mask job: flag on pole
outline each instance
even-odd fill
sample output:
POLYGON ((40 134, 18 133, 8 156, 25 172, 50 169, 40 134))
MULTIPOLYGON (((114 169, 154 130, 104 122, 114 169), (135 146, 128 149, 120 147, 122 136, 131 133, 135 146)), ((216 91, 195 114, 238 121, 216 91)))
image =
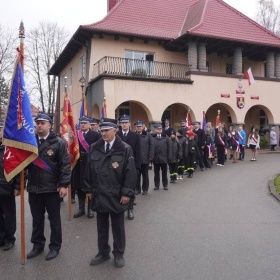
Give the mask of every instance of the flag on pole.
POLYGON ((251 66, 244 74, 245 78, 247 78, 250 86, 252 84, 255 83, 255 80, 252 73, 251 66))
POLYGON ((28 93, 25 87, 25 83, 20 59, 17 59, 13 76, 11 88, 9 95, 9 100, 7 109, 7 113, 5 121, 3 137, 3 143, 6 147, 3 160, 4 169, 4 173, 7 181, 9 181, 35 159, 38 155, 38 145, 36 140, 34 127, 28 93))
POLYGON ((186 127, 187 127, 191 126, 191 119, 190 114, 191 113, 187 112, 186 119, 186 127))
POLYGON ((76 163, 80 156, 79 151, 79 146, 76 129, 75 127, 74 120, 69 98, 67 92, 64 97, 63 115, 62 126, 62 131, 61 135, 64 140, 65 140, 67 144, 70 157, 71 165, 71 170, 73 169, 76 163))
POLYGON ((106 118, 107 117, 107 113, 106 109, 107 107, 106 103, 106 99, 104 98, 102 106, 101 116, 102 118, 106 118))
POLYGON ((85 96, 82 98, 82 102, 80 112, 80 118, 84 116, 88 116, 88 112, 87 107, 86 97, 85 96))
POLYGON ((203 111, 201 125, 201 129, 205 130, 206 126, 206 120, 205 111, 203 111))

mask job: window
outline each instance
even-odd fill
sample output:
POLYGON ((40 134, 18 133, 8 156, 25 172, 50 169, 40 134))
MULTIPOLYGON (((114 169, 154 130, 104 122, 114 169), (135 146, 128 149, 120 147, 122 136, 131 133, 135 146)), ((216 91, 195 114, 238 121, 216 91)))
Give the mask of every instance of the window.
POLYGON ((154 55, 153 53, 149 53, 136 51, 126 50, 125 53, 125 59, 126 66, 125 64, 126 71, 127 73, 136 74, 140 76, 152 75, 154 72, 154 67, 153 63, 154 59, 154 55))
POLYGON ((265 110, 260 110, 260 128, 267 128, 268 126, 268 120, 264 111, 265 110))
POLYGON ((60 83, 60 88, 62 93, 66 92, 65 91, 65 86, 67 86, 67 80, 65 79, 66 75, 64 73, 62 76, 61 74, 60 83))
POLYGON ((81 58, 80 56, 79 65, 79 79, 83 77, 85 78, 85 65, 84 56, 82 56, 81 58))
POLYGON ((226 64, 226 74, 232 74, 232 64, 226 64))

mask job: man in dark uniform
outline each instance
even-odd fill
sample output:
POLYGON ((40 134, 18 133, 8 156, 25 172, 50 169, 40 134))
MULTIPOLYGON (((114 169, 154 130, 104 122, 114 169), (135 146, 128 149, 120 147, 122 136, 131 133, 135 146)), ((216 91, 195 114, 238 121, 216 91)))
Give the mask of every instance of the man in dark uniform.
MULTIPOLYGON (((140 135, 130 130, 131 124, 131 119, 129 115, 122 115, 119 120, 121 128, 117 133, 117 134, 122 140, 131 146, 134 155, 134 159, 136 170, 137 168, 137 173, 140 172, 141 166, 141 144, 140 135)), ((128 216, 127 216, 129 220, 133 220, 134 218, 133 208, 134 198, 130 200, 129 205, 128 212, 128 216)))
POLYGON ((56 258, 61 248, 62 238, 61 224, 60 207, 60 199, 67 195, 67 189, 70 183, 71 177, 70 158, 67 149, 66 142, 61 138, 51 131, 52 120, 47 114, 40 114, 35 118, 36 126, 36 136, 39 146, 39 155, 28 167, 28 178, 27 190, 29 194, 29 200, 30 208, 33 220, 32 223, 32 232, 31 241, 33 244, 33 249, 27 255, 27 259, 31 259, 43 252, 46 240, 44 235, 45 213, 47 211, 51 229, 49 251, 45 259, 50 260, 56 258))
POLYGON ((109 215, 111 218, 111 224, 113 239, 113 245, 114 265, 119 268, 123 267, 125 263, 123 256, 125 251, 125 246, 126 240, 125 233, 124 212, 128 207, 129 202, 134 196, 134 191, 137 179, 133 153, 131 147, 120 139, 116 134, 117 130, 117 122, 113 119, 104 118, 100 124, 100 128, 102 137, 99 141, 92 145, 89 154, 89 158, 85 174, 85 190, 93 195, 92 196, 94 209, 97 213, 98 252, 98 254, 91 260, 90 265, 97 265, 109 259, 109 254, 111 249, 109 243, 109 215))
POLYGON ((170 122, 167 118, 165 121, 165 125, 164 129, 163 134, 168 135, 166 136, 170 137, 172 132, 173 131, 175 130, 171 127, 170 126, 170 122))
POLYGON ((137 194, 141 193, 141 174, 142 176, 142 194, 145 195, 148 193, 149 185, 149 177, 148 173, 149 167, 149 162, 153 160, 154 152, 154 142, 152 137, 150 133, 146 132, 144 129, 144 122, 142 121, 138 121, 133 124, 136 126, 136 133, 140 135, 141 145, 141 165, 140 172, 138 172, 137 177, 137 182, 135 194, 137 194))
POLYGON ((7 182, 4 175, 3 159, 5 148, 2 144, 3 130, 3 120, 0 120, 0 247, 3 247, 3 251, 7 251, 13 248, 16 238, 15 239, 16 225, 16 205, 15 196, 20 194, 19 187, 20 189, 20 180, 19 175, 15 176, 10 182, 7 182))
POLYGON ((188 130, 188 127, 186 125, 186 119, 182 119, 181 122, 181 128, 182 134, 180 134, 184 137, 186 137, 186 134, 188 130))
POLYGON ((153 163, 154 165, 154 183, 155 185, 154 190, 159 190, 160 180, 160 169, 162 173, 162 182, 164 190, 168 190, 167 166, 167 165, 169 161, 171 161, 169 137, 165 134, 162 133, 162 126, 161 124, 157 124, 153 126, 155 127, 154 140, 155 150, 153 163))
POLYGON ((100 131, 99 124, 100 120, 95 118, 92 118, 90 122, 90 126, 91 130, 95 131, 99 133, 100 133, 100 131))
POLYGON ((204 172, 205 168, 203 161, 203 150, 205 146, 205 134, 204 130, 200 128, 200 124, 199 122, 195 122, 193 131, 196 135, 195 138, 196 144, 197 142, 198 152, 198 156, 197 160, 199 165, 201 169, 202 172, 203 170, 204 172))
MULTIPOLYGON (((88 157, 88 153, 90 149, 90 145, 94 143, 102 137, 98 132, 90 130, 90 123, 91 119, 84 116, 80 118, 80 128, 77 132, 79 144, 80 157, 75 166, 73 170, 73 187, 76 191, 78 197, 79 207, 78 211, 74 214, 74 218, 78 218, 85 215, 85 206, 86 194, 83 190, 84 178, 84 174, 87 161, 88 157)), ((94 218, 94 213, 92 209, 92 201, 88 198, 88 218, 94 218)))

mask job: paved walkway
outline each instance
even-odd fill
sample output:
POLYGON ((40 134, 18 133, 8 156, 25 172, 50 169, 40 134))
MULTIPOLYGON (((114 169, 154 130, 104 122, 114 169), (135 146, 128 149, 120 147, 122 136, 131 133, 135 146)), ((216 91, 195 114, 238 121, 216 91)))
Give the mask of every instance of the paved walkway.
MULTIPOLYGON (((0 279, 36 279, 40 280, 49 279, 140 280, 240 280, 278 280, 280 276, 280 202, 270 195, 268 188, 268 181, 280 171, 280 153, 260 152, 257 162, 249 162, 249 152, 245 161, 237 164, 228 163, 223 167, 214 166, 211 170, 203 171, 196 171, 193 179, 185 179, 171 186, 167 192, 161 189, 157 192, 153 191, 153 173, 151 172, 151 186, 148 196, 138 195, 134 221, 126 221, 127 247, 125 256, 126 266, 121 269, 114 268, 112 259, 107 262, 95 267, 89 265, 90 259, 97 253, 96 236, 96 219, 89 220, 85 217, 68 221, 67 216, 67 202, 62 203, 63 231, 63 247, 57 259, 47 262, 43 258, 47 252, 31 260, 27 260, 25 265, 20 265, 20 248, 18 239, 15 247, 9 252, 0 251, 0 279)), ((26 195, 26 247, 27 253, 31 248, 30 239, 31 219, 26 195)), ((50 235, 47 229, 46 237, 48 241, 50 235)))

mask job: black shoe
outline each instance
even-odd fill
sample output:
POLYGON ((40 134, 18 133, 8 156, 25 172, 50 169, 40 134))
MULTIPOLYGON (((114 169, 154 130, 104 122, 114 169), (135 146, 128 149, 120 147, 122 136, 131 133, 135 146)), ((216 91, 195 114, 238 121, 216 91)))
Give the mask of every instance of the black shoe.
POLYGON ((124 267, 125 263, 125 261, 123 257, 118 257, 118 256, 114 258, 114 266, 118 268, 120 268, 124 267))
POLYGON ((8 243, 3 246, 3 251, 7 251, 13 248, 14 247, 14 243, 8 243))
POLYGON ((204 171, 206 169, 203 167, 202 166, 201 171, 204 171))
POLYGON ((154 187, 154 190, 159 190, 159 187, 154 187))
POLYGON ((136 190, 135 193, 135 195, 139 195, 141 192, 138 190, 136 190))
POLYGON ((50 250, 47 255, 46 254, 45 260, 51 260, 57 257, 59 253, 59 251, 51 250, 50 250))
POLYGON ((149 193, 147 191, 143 191, 142 194, 143 195, 147 195, 149 193))
POLYGON ((90 218, 94 218, 94 211, 90 209, 88 211, 87 217, 90 218))
POLYGON ((193 176, 193 174, 189 174, 189 178, 192 178, 193 176))
POLYGON ((33 248, 27 255, 27 259, 30 259, 35 257, 42 253, 44 249, 42 248, 33 248))
POLYGON ((85 215, 85 209, 79 209, 78 212, 76 212, 73 216, 74 218, 78 218, 85 215))
POLYGON ((128 220, 133 220, 134 219, 134 215, 133 210, 129 209, 128 210, 128 217, 127 215, 128 220))
POLYGON ((168 187, 164 187, 164 190, 168 190, 168 187))
POLYGON ((90 265, 94 266, 100 264, 105 261, 109 259, 110 259, 110 255, 109 254, 105 255, 102 255, 98 253, 94 258, 93 257, 90 263, 90 265))
POLYGON ((134 201, 133 200, 133 205, 137 205, 138 204, 134 201))

